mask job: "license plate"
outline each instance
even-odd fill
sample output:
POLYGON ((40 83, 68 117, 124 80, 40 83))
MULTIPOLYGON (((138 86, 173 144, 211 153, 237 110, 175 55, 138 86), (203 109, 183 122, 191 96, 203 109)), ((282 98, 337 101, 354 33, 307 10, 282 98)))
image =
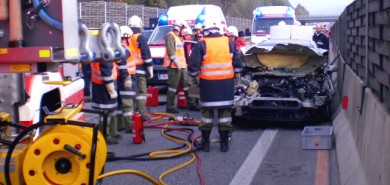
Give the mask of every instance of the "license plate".
POLYGON ((168 78, 168 74, 159 74, 158 77, 159 80, 167 80, 168 78))

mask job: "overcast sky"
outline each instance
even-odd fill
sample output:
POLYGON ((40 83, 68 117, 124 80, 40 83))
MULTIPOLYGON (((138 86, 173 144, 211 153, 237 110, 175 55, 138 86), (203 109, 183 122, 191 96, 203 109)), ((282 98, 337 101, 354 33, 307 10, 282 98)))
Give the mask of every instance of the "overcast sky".
POLYGON ((337 15, 342 13, 346 6, 347 6, 354 1, 352 0, 289 0, 292 5, 295 8, 298 3, 299 3, 303 6, 309 11, 311 15, 337 15))

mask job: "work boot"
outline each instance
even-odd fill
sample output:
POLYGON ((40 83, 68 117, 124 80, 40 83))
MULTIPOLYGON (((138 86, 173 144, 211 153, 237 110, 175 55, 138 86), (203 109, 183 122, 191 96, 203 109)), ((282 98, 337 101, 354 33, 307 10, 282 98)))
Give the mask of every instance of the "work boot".
POLYGON ((119 141, 116 139, 109 137, 107 138, 106 139, 106 144, 108 145, 112 145, 119 144, 119 141))
POLYGON ((209 140, 211 131, 202 131, 201 134, 202 132, 201 146, 201 150, 205 152, 209 152, 210 150, 210 145, 209 147, 210 142, 209 140))
POLYGON ((220 151, 223 152, 227 152, 229 149, 228 142, 230 134, 230 131, 219 131, 220 137, 221 138, 220 145, 220 151))
POLYGON ((122 135, 118 134, 112 137, 115 139, 122 139, 122 135))

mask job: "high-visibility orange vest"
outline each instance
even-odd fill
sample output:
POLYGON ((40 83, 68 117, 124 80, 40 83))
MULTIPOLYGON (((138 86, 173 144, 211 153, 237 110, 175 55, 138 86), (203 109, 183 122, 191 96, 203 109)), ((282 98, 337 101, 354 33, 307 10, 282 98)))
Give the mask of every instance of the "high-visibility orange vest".
POLYGON ((131 59, 132 59, 136 66, 139 66, 144 64, 144 61, 141 56, 141 50, 138 46, 138 39, 140 35, 140 33, 137 33, 133 35, 130 40, 131 41, 130 44, 131 59))
POLYGON ((207 80, 218 80, 229 79, 234 77, 234 69, 232 63, 232 55, 229 48, 229 41, 227 37, 221 37, 209 38, 205 37, 204 40, 206 45, 206 49, 205 56, 203 56, 203 60, 201 65, 201 69, 199 74, 199 78, 207 80))
MULTIPOLYGON (((104 84, 103 82, 104 80, 102 79, 106 77, 102 77, 100 69, 100 63, 96 62, 92 63, 91 64, 91 81, 96 84, 104 84)), ((116 80, 118 77, 118 69, 117 71, 118 66, 117 66, 116 62, 113 62, 112 74, 110 78, 113 80, 116 80)))
POLYGON ((127 39, 127 42, 126 40, 122 40, 122 45, 125 45, 128 49, 130 53, 130 57, 127 58, 126 63, 126 67, 129 74, 132 75, 136 73, 135 59, 134 61, 133 56, 135 55, 135 51, 134 51, 131 50, 135 47, 132 46, 132 41, 131 39, 127 39), (134 54, 132 53, 134 52, 134 54), (127 45, 128 44, 130 45, 127 45))
MULTIPOLYGON (((180 63, 181 63, 182 68, 186 68, 187 66, 185 58, 184 47, 183 48, 183 43, 179 37, 175 35, 173 31, 172 31, 167 34, 171 34, 175 39, 175 54, 179 62, 180 63)), ((166 51, 164 59, 164 63, 163 65, 167 67, 169 66, 172 68, 177 68, 176 64, 173 62, 171 62, 171 60, 168 54, 168 50, 166 47, 166 51)))

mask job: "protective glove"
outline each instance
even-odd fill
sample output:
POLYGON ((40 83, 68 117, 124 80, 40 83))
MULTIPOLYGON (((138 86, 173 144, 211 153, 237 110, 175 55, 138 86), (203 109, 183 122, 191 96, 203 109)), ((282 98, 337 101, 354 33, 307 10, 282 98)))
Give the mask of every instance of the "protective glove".
POLYGON ((117 92, 115 88, 115 86, 113 82, 106 84, 105 85, 105 86, 109 94, 111 100, 112 99, 116 99, 118 96, 117 92))
POLYGON ((241 80, 241 76, 240 73, 235 73, 234 78, 234 86, 235 88, 238 87, 241 80))
POLYGON ((132 89, 132 82, 130 74, 124 81, 124 87, 127 91, 128 90, 132 89))
POLYGON ((181 70, 182 68, 181 64, 177 58, 176 57, 173 61, 176 65, 178 70, 181 70))
POLYGON ((152 79, 153 77, 153 66, 148 66, 147 69, 148 75, 149 73, 148 79, 152 79))
POLYGON ((199 86, 199 84, 196 76, 190 76, 189 81, 190 85, 193 86, 199 86))

